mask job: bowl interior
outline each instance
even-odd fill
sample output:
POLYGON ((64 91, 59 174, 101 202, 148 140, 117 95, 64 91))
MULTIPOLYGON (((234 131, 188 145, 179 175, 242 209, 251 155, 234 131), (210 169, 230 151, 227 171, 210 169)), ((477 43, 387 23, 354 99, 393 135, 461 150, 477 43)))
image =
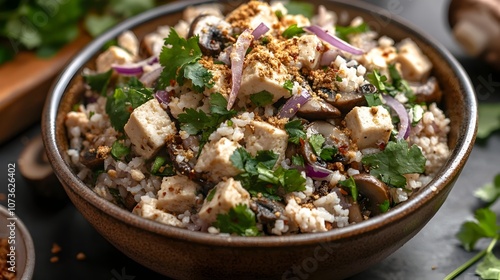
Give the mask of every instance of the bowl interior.
MULTIPOLYGON (((373 30, 393 38, 397 41, 408 37, 415 41, 434 64, 433 74, 438 80, 443 91, 443 100, 441 105, 451 122, 451 130, 449 134, 449 145, 452 150, 449 160, 444 164, 436 177, 425 187, 404 203, 386 213, 359 224, 324 233, 295 235, 282 237, 272 236, 256 239, 241 237, 231 237, 231 242, 227 243, 229 237, 209 235, 205 233, 192 232, 164 225, 138 217, 100 198, 79 180, 70 166, 65 152, 68 146, 64 122, 66 113, 71 110, 73 105, 81 100, 83 91, 83 82, 80 74, 84 67, 94 68, 94 60, 104 44, 126 30, 133 30, 140 38, 160 25, 173 25, 181 18, 183 9, 192 4, 206 3, 211 1, 179 1, 135 17, 119 25, 95 40, 74 58, 61 75, 53 87, 46 104, 43 116, 42 129, 46 149, 59 179, 94 206, 126 223, 170 237, 202 243, 209 243, 222 246, 279 246, 283 243, 307 244, 328 240, 337 240, 365 234, 372 230, 380 229, 396 223, 405 217, 408 212, 416 211, 421 206, 430 202, 437 193, 450 191, 453 183, 463 167, 473 145, 476 128, 476 105, 473 88, 465 72, 452 56, 436 41, 396 16, 369 4, 345 1, 312 1, 316 4, 321 4, 334 11, 343 18, 351 19, 357 16, 363 17, 373 30)), ((230 1, 225 4, 227 11, 239 5, 239 1, 230 1)))

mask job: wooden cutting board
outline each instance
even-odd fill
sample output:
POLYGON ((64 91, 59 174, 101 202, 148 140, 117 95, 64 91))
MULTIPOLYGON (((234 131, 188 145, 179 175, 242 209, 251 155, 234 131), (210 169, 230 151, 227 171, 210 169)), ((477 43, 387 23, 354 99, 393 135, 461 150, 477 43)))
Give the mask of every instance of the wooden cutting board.
POLYGON ((49 90, 53 82, 63 68, 76 53, 91 40, 90 36, 83 34, 74 41, 68 44, 64 47, 54 56, 50 58, 39 58, 33 52, 23 51, 18 53, 14 60, 8 62, 0 65, 0 144, 2 144, 28 127, 40 121, 42 109, 49 90))

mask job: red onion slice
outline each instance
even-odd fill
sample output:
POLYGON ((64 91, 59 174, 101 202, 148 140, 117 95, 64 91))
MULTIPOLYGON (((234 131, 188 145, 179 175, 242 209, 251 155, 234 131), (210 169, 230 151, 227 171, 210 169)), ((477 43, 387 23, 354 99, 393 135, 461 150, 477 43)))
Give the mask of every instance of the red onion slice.
POLYGON ((393 97, 388 95, 384 95, 383 98, 385 100, 385 104, 389 106, 390 108, 396 112, 399 118, 400 122, 399 126, 398 135, 395 137, 398 139, 405 139, 409 136, 410 130, 411 125, 409 116, 403 104, 402 104, 394 98, 393 97))
POLYGON ((311 97, 310 93, 307 90, 303 89, 300 93, 293 96, 287 100, 287 101, 282 107, 279 111, 277 116, 280 118, 292 118, 300 108, 303 104, 304 105, 311 97))
POLYGON ((339 49, 330 49, 322 54, 321 57, 320 62, 320 66, 329 66, 336 58, 339 54, 340 52, 337 50, 339 49))
POLYGON ((325 31, 320 27, 316 25, 311 25, 313 26, 304 27, 305 30, 310 32, 314 34, 319 38, 324 41, 341 50, 351 53, 351 54, 360 55, 364 53, 364 51, 358 48, 353 46, 334 35, 329 33, 325 31))
POLYGON ((232 47, 230 57, 232 77, 232 86, 230 94, 228 99, 227 110, 230 110, 234 104, 241 85, 242 74, 245 55, 247 50, 250 46, 252 42, 254 37, 249 29, 248 29, 241 33, 236 42, 232 47))
POLYGON ((261 23, 253 30, 252 35, 253 35, 255 40, 257 40, 266 33, 270 30, 264 23, 261 23))
POLYGON ((143 67, 147 65, 152 65, 156 63, 158 63, 158 57, 156 56, 151 56, 151 57, 135 63, 119 64, 113 64, 112 67, 118 74, 129 76, 137 76, 142 74, 143 72, 143 67))
POLYGON ((319 166, 308 164, 305 167, 305 171, 307 176, 313 179, 321 180, 326 178, 332 174, 333 174, 333 171, 330 170, 319 166))
POLYGON ((162 106, 162 107, 167 106, 170 100, 170 96, 168 92, 166 91, 161 90, 156 92, 155 92, 154 96, 162 106))
POLYGON ((161 74, 163 70, 163 67, 159 67, 151 71, 146 73, 142 75, 139 81, 144 84, 145 87, 152 87, 153 83, 158 79, 161 74))

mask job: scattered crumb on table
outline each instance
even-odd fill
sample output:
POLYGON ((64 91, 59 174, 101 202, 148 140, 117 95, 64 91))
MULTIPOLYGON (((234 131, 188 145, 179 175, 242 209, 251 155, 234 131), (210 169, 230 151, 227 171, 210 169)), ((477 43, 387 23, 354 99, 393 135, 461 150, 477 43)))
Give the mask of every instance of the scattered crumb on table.
POLYGON ((53 263, 55 263, 59 261, 59 257, 58 256, 54 256, 50 258, 50 262, 53 263))
POLYGON ((77 260, 82 261, 86 259, 86 255, 82 252, 79 252, 76 256, 76 258, 77 260))
POLYGON ((51 250, 51 253, 56 254, 60 252, 61 251, 61 247, 56 243, 53 243, 51 250))

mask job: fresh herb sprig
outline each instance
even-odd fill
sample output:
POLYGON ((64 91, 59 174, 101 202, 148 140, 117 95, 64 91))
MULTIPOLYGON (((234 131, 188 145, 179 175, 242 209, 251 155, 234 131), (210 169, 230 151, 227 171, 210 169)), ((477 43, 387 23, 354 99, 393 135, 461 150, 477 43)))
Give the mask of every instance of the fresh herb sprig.
POLYGON ((217 214, 217 220, 212 224, 222 232, 226 233, 235 234, 243 236, 259 236, 259 231, 256 225, 255 213, 244 204, 239 204, 229 210, 227 214, 217 214))
POLYGON ((391 95, 393 97, 399 93, 403 93, 409 100, 409 103, 413 103, 415 98, 414 94, 407 81, 403 79, 396 68, 394 64, 389 64, 388 68, 391 81, 385 75, 381 75, 376 69, 366 75, 368 81, 376 87, 378 91, 378 93, 391 95))
POLYGON ((192 135, 201 135, 199 152, 201 152, 211 133, 215 131, 220 125, 220 124, 236 115, 236 111, 226 109, 227 105, 227 100, 219 93, 215 93, 210 96, 210 115, 201 110, 196 111, 195 109, 187 108, 184 113, 179 114, 178 119, 181 125, 181 129, 192 135))
POLYGON ((490 238, 491 240, 487 248, 479 252, 469 260, 449 274, 443 279, 448 280, 452 280, 464 271, 479 261, 481 261, 477 266, 475 272, 483 279, 500 279, 500 260, 493 253, 493 249, 500 238, 500 224, 497 223, 497 215, 489 208, 500 199, 500 174, 497 174, 492 183, 486 184, 475 192, 475 195, 486 203, 486 206, 475 211, 474 220, 464 222, 456 236, 465 250, 469 251, 473 250, 478 240, 484 238, 490 238))
POLYGON ((300 172, 295 169, 285 169, 281 166, 274 170, 273 169, 278 159, 278 155, 271 151, 259 151, 255 157, 254 157, 243 148, 239 148, 231 155, 230 159, 234 166, 239 169, 242 173, 238 174, 235 178, 241 182, 242 186, 248 190, 253 196, 257 196, 259 193, 266 197, 276 200, 281 200, 280 193, 286 193, 305 190, 305 178, 301 176, 300 172))
POLYGON ((172 81, 176 81, 179 85, 183 85, 186 80, 191 80, 194 91, 201 92, 206 88, 210 88, 213 87, 212 74, 198 62, 202 57, 202 53, 198 43, 199 39, 197 35, 186 39, 178 35, 174 28, 171 28, 169 35, 165 40, 164 46, 159 57, 160 63, 164 68, 159 79, 159 87, 164 88, 170 85, 172 81))

